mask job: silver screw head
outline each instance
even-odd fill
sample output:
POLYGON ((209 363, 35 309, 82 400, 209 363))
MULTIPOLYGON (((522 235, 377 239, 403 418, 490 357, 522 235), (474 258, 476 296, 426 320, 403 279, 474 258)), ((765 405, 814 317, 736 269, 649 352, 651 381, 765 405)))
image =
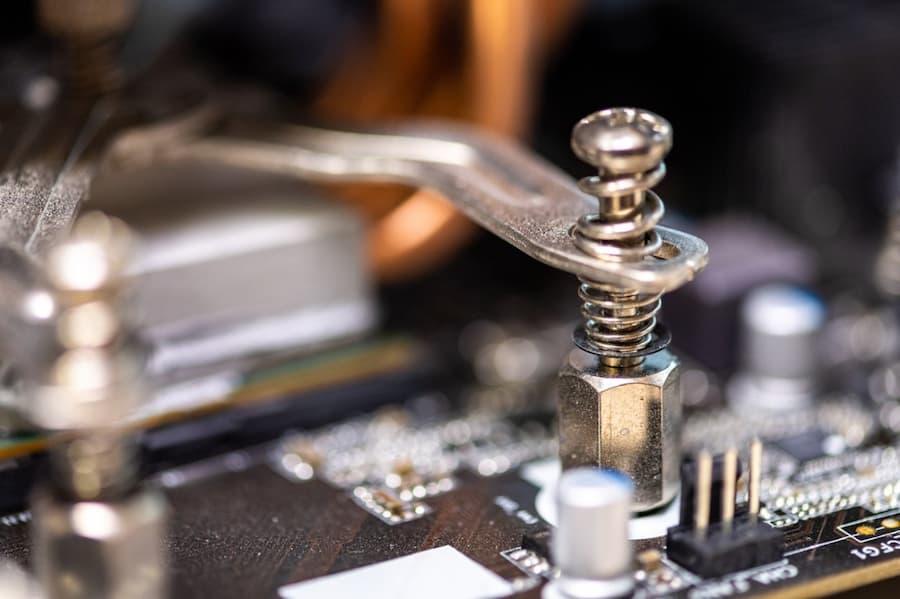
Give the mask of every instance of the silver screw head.
POLYGON ((672 146, 672 128, 668 121, 652 112, 634 108, 611 108, 596 112, 580 120, 574 127, 571 138, 571 146, 576 155, 582 160, 597 167, 603 172, 614 174, 639 173, 653 169, 662 161, 672 146))

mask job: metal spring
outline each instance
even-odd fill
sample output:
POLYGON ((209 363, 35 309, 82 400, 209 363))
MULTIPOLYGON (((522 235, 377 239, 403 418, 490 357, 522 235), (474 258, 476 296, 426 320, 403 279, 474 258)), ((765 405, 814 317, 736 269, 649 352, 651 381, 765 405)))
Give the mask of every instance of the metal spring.
MULTIPOLYGON (((582 191, 598 197, 601 202, 600 214, 591 214, 580 217, 574 229, 574 243, 589 256, 613 261, 634 262, 643 260, 657 253, 663 243, 654 228, 664 215, 664 206, 659 197, 648 189, 661 180, 665 173, 665 166, 661 163, 649 172, 615 177, 592 176, 581 179, 578 184, 582 191)), ((603 353, 602 358, 605 363, 612 366, 632 365, 642 362, 641 352, 651 344, 656 323, 656 315, 661 305, 660 294, 647 294, 617 287, 580 277, 579 297, 582 301, 581 313, 584 319, 584 332, 590 344, 603 353)))

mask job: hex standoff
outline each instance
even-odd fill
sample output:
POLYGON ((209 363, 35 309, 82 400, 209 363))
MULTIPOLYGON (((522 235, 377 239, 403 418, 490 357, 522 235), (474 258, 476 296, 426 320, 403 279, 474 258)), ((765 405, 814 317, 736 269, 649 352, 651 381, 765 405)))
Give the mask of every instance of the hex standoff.
MULTIPOLYGON (((586 466, 618 470, 629 476, 635 483, 632 512, 647 512, 667 504, 677 493, 680 458, 681 400, 678 359, 666 350, 672 335, 657 319, 662 295, 671 289, 645 282, 632 283, 578 272, 582 322, 572 335, 577 349, 570 353, 559 374, 559 400, 560 460, 564 469, 586 466)), ((618 270, 643 270, 672 262, 664 248, 672 245, 661 237, 665 230, 657 226, 664 214, 663 200, 651 190, 665 175, 664 159, 672 145, 672 127, 664 118, 649 111, 628 107, 600 110, 580 120, 572 130, 571 149, 582 160, 597 168, 597 174, 578 180, 579 191, 596 198, 596 203, 577 218, 569 236, 582 257, 618 270)))
POLYGON ((706 449, 700 452, 697 461, 697 477, 695 497, 695 529, 699 532, 704 533, 709 524, 711 499, 711 491, 713 462, 711 454, 706 449))
POLYGON ((748 511, 752 519, 757 519, 760 508, 760 491, 761 479, 762 457, 762 443, 758 438, 754 438, 751 443, 749 464, 748 487, 748 511))
POLYGON ((734 518, 736 494, 737 463, 738 459, 737 450, 734 448, 730 448, 725 452, 724 459, 724 464, 723 483, 721 499, 721 506, 722 522, 725 527, 730 527, 734 518))

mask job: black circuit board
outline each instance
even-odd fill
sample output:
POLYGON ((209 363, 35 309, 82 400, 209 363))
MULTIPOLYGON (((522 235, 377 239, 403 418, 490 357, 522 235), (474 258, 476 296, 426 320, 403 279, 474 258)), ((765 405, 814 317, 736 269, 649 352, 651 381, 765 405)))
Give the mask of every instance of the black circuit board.
MULTIPOLYGON (((421 499, 428 511, 407 521, 390 523, 362 506, 356 492, 313 477, 308 480, 292 480, 271 463, 271 447, 256 451, 237 452, 162 474, 173 513, 169 539, 174 597, 277 597, 281 587, 447 545, 510 582, 511 596, 536 598, 553 569, 534 568, 542 551, 529 550, 534 559, 521 561, 523 540, 545 537, 549 527, 534 510, 538 489, 513 470, 488 477, 461 468, 453 477, 453 488, 421 499)), ((898 508, 877 515, 858 506, 787 525, 784 560, 714 580, 702 580, 665 559, 663 538, 638 542, 635 552, 662 549, 661 561, 652 572, 638 571, 637 597, 675 596, 693 599, 754 596, 805 597, 849 589, 900 574, 900 531, 891 519, 900 517, 898 508)), ((0 516, 0 555, 27 565, 29 558, 28 534, 30 519, 27 511, 0 516)), ((892 596, 887 588, 882 595, 870 590, 866 596, 892 596)))

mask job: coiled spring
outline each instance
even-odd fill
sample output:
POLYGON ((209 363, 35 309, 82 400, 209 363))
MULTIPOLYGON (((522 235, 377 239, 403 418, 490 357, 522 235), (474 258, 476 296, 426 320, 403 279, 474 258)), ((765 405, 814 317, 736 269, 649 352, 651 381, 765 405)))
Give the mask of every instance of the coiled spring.
MULTIPOLYGON (((649 172, 619 176, 593 176, 580 179, 579 186, 585 192, 598 197, 601 203, 599 213, 585 215, 578 220, 574 230, 574 241, 577 247, 590 256, 607 260, 633 262, 643 260, 657 253, 663 243, 654 228, 664 215, 664 207, 660 198, 649 189, 661 180, 665 173, 665 164, 661 163, 649 172)), ((584 331, 587 343, 600 354, 604 362, 613 367, 640 363, 646 349, 652 344, 657 314, 661 306, 661 294, 649 294, 628 290, 580 277, 579 297, 582 301, 581 312, 584 319, 584 331)))

